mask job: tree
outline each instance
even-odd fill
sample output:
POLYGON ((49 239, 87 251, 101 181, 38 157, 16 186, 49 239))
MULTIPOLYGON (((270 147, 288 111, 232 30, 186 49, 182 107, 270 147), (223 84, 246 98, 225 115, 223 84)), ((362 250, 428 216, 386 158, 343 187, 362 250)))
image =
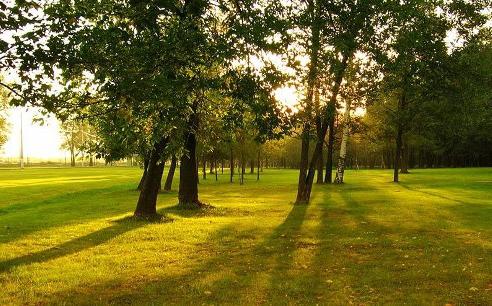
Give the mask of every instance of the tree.
MULTIPOLYGON (((63 143, 61 144, 61 148, 70 152, 70 163, 71 167, 75 167, 76 159, 79 155, 83 164, 85 159, 85 153, 90 152, 95 144, 96 140, 92 127, 86 122, 78 120, 67 120, 60 125, 62 136, 63 134, 63 143)), ((90 165, 93 163, 92 154, 90 154, 90 165)))
POLYGON ((456 26, 466 35, 484 23, 484 16, 481 12, 485 2, 479 1, 473 4, 462 1, 443 3, 432 1, 415 1, 402 2, 395 6, 398 13, 391 26, 387 28, 391 43, 388 44, 388 48, 381 49, 379 45, 380 41, 375 40, 374 52, 376 60, 380 63, 384 74, 384 82, 385 99, 393 100, 396 106, 392 116, 395 127, 395 151, 393 164, 394 170, 393 180, 398 183, 403 153, 405 149, 404 140, 410 125, 421 104, 439 90, 429 85, 443 73, 442 67, 447 55, 446 39, 448 31, 456 26))
POLYGON ((350 113, 352 109, 351 100, 347 98, 345 105, 345 111, 343 119, 343 127, 342 138, 340 146, 339 155, 336 174, 335 183, 342 184, 344 179, 345 162, 347 151, 346 151, 349 134, 350 124, 350 113))
POLYGON ((0 150, 5 143, 6 143, 9 130, 9 124, 8 124, 6 115, 8 107, 8 97, 7 92, 4 88, 0 87, 0 150))
POLYGON ((306 75, 306 93, 303 107, 304 123, 302 135, 301 160, 296 203, 308 203, 310 198, 315 169, 322 152, 325 137, 335 114, 338 95, 348 63, 358 49, 363 49, 372 36, 378 34, 374 31, 387 14, 385 7, 376 8, 374 1, 360 1, 337 3, 318 1, 309 1, 304 12, 306 23, 299 25, 307 27, 307 46, 306 53, 309 57, 308 71, 306 75), (329 75, 330 85, 330 97, 318 115, 313 115, 313 101, 316 83, 322 70, 329 75), (309 162, 309 146, 310 130, 312 125, 316 126, 316 144, 309 162), (317 65, 325 66, 330 69, 321 69, 317 65))
POLYGON ((166 180, 164 188, 165 191, 170 191, 172 186, 172 183, 175 171, 177 164, 177 159, 175 155, 172 156, 170 167, 166 180))
MULTIPOLYGON (((14 102, 19 105, 29 104, 42 107, 45 111, 54 113, 61 119, 76 118, 99 118, 100 125, 107 135, 117 135, 116 139, 131 139, 134 134, 138 136, 137 148, 144 148, 148 161, 140 195, 135 212, 136 216, 151 217, 156 214, 156 201, 166 157, 181 153, 179 202, 182 207, 201 207, 198 195, 195 152, 201 113, 212 103, 209 97, 217 91, 225 98, 235 89, 227 85, 232 71, 244 68, 244 58, 256 47, 269 49, 277 43, 265 38, 271 35, 271 27, 267 32, 251 20, 251 16, 268 19, 268 14, 275 3, 258 6, 253 1, 244 5, 235 1, 217 2, 193 0, 173 3, 157 1, 148 2, 138 1, 122 2, 106 0, 83 4, 55 1, 38 7, 40 18, 31 20, 29 27, 19 28, 12 46, 21 82, 12 88, 23 95, 14 102), (125 119, 115 125, 108 119, 117 116, 125 119)), ((134 145, 121 146, 112 141, 102 142, 108 148, 117 148, 110 153, 135 151, 134 145)), ((17 9, 25 14, 32 8, 24 3, 17 3, 17 9)), ((270 21, 269 27, 276 25, 270 21)))

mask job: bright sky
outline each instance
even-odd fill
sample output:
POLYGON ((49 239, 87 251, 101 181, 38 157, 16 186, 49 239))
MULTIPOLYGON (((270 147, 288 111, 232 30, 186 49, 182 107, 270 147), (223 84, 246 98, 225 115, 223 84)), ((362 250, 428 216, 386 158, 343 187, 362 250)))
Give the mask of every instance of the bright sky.
POLYGON ((7 143, 3 147, 0 152, 0 157, 7 158, 18 158, 20 151, 20 138, 21 114, 22 112, 23 130, 24 154, 24 158, 57 159, 65 157, 65 152, 59 149, 62 141, 57 120, 53 118, 45 118, 45 122, 42 127, 37 123, 33 123, 32 118, 37 117, 37 112, 33 110, 27 110, 24 108, 13 108, 8 111, 8 121, 10 124, 10 132, 7 143))

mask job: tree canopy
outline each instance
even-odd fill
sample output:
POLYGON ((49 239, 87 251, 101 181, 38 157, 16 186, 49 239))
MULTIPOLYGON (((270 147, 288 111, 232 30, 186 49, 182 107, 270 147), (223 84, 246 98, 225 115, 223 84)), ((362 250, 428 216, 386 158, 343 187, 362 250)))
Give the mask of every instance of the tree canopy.
POLYGON ((156 202, 166 160, 180 160, 179 205, 188 208, 204 207, 198 196, 198 162, 205 168, 207 160, 216 167, 218 159, 230 158, 231 182, 236 159, 243 175, 246 163, 259 166, 262 158, 276 159, 275 165, 299 167, 297 203, 309 203, 315 171, 319 171, 317 183, 324 183, 322 174, 326 151, 325 183, 331 183, 332 162, 339 147, 339 176, 355 156, 367 164, 394 167, 394 182, 399 182, 399 172, 407 172, 409 165, 438 164, 461 165, 460 160, 490 163, 491 56, 489 19, 491 6, 487 1, 375 0, 331 1, 319 0, 297 1, 230 0, 137 1, 102 0, 98 1, 19 1, 2 4, 0 28, 9 36, 0 40, 1 70, 15 73, 15 82, 1 84, 11 95, 11 104, 36 106, 65 122, 68 149, 75 153, 75 138, 74 122, 86 122, 95 136, 81 151, 110 161, 137 156, 142 162, 144 172, 135 216, 156 215, 156 202), (296 87, 300 98, 295 111, 282 105, 274 92, 287 86, 296 87), (351 114, 361 108, 366 113, 360 118, 351 114))

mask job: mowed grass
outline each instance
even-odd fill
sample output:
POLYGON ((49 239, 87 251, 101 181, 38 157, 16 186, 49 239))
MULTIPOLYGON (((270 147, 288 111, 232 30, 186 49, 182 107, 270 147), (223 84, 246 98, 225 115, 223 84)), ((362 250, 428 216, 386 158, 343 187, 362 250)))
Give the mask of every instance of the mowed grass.
POLYGON ((203 212, 176 210, 176 191, 159 196, 158 209, 166 218, 161 222, 148 223, 130 218, 138 196, 134 190, 142 170, 135 168, 47 169, 0 170, 0 304, 155 304, 332 304, 336 305, 359 304, 440 304, 492 305, 492 169, 452 169, 414 170, 408 175, 402 175, 400 184, 391 183, 391 170, 371 170, 347 171, 345 186, 329 185, 315 186, 311 204, 307 206, 292 205, 296 191, 297 171, 265 169, 258 183, 255 176, 248 175, 244 186, 228 183, 228 174, 220 175, 217 183, 212 175, 199 186, 202 200, 217 207, 203 212))

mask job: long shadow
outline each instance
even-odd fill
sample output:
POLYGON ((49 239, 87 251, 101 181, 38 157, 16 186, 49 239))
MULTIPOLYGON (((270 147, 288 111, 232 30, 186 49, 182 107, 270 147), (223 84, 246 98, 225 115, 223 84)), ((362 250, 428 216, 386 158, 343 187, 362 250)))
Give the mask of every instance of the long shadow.
MULTIPOLYGON (((117 185, 101 188, 94 188, 86 189, 79 191, 72 192, 68 189, 66 192, 49 197, 33 201, 27 201, 17 202, 3 208, 2 208, 5 212, 10 213, 14 213, 26 211, 41 208, 47 204, 56 204, 66 202, 71 200, 75 198, 84 197, 96 197, 102 194, 107 193, 114 193, 123 191, 127 191, 128 188, 123 188, 122 189, 122 185, 117 185)), ((126 187, 129 184, 125 184, 126 187)))
MULTIPOLYGON (((55 227, 67 225, 77 221, 93 220, 99 218, 105 218, 129 212, 134 208, 138 194, 128 190, 128 183, 105 188, 91 189, 78 192, 64 194, 37 201, 18 203, 14 205, 0 209, 0 222, 3 226, 0 229, 0 243, 6 243, 10 242, 37 231, 49 229, 55 227)), ((159 202, 160 202, 173 196, 159 195, 159 202)))
MULTIPOLYGON (((75 287, 71 290, 63 291, 49 297, 47 304, 59 303, 68 300, 73 304, 86 304, 101 305, 115 304, 118 305, 126 304, 133 305, 152 304, 165 302, 165 304, 182 304, 183 299, 189 299, 189 303, 194 302, 192 294, 194 290, 193 283, 218 270, 228 263, 228 256, 241 256, 235 252, 227 252, 231 247, 231 242, 235 243, 238 238, 237 226, 229 224, 221 228, 209 236, 206 240, 199 243, 194 254, 190 254, 187 263, 192 263, 192 268, 187 271, 183 268, 186 272, 176 276, 157 279, 142 280, 136 288, 114 292, 108 296, 108 287, 115 287, 115 283, 114 279, 109 279, 105 282, 101 282, 88 284, 84 284, 84 290, 77 290, 80 288, 75 287), (200 254, 202 248, 210 252, 219 255, 213 257, 206 261, 201 261, 200 254), (220 242, 215 250, 210 250, 210 244, 220 242), (167 297, 174 297, 172 300, 168 299, 164 300, 161 295, 164 292, 167 297), (94 295, 100 297, 99 302, 93 299, 94 295), (183 295, 181 291, 185 291, 188 293, 183 295), (195 261, 199 264, 194 265, 195 261)), ((254 232, 241 232, 242 236, 254 235, 254 232)), ((127 287, 121 284, 122 288, 127 287)))
MULTIPOLYGON (((472 274, 463 276, 461 271, 445 270, 456 265, 456 258, 485 258, 483 248, 464 246, 455 238, 429 235, 421 231, 417 240, 411 238, 415 233, 414 229, 372 222, 364 215, 373 213, 371 205, 342 193, 342 203, 330 202, 329 194, 321 207, 321 222, 317 231, 320 238, 310 269, 300 276, 309 287, 305 288, 299 287, 295 300, 284 298, 282 288, 272 285, 281 281, 291 284, 297 281, 289 278, 288 271, 293 262, 292 254, 299 248, 298 234, 306 217, 306 206, 294 206, 283 222, 269 235, 257 245, 249 246, 248 237, 257 237, 257 231, 242 230, 234 223, 227 225, 203 242, 201 248, 211 251, 214 255, 205 261, 200 260, 200 250, 188 256, 192 261, 190 269, 177 276, 162 276, 158 279, 141 282, 137 287, 108 294, 108 286, 115 286, 112 282, 95 284, 81 291, 74 289, 49 297, 53 303, 66 300, 88 302, 94 295, 103 296, 99 303, 158 304, 212 304, 233 303, 237 304, 286 303, 294 301, 298 304, 333 304, 334 299, 339 304, 353 302, 381 304, 394 304, 398 301, 405 301, 411 304, 443 304, 447 296, 453 301, 460 301, 472 304, 486 304, 486 294, 477 295, 470 299, 462 297, 463 292, 468 295, 468 288, 475 286, 472 274), (268 275, 271 286, 256 288, 259 274, 268 275), (421 286, 434 294, 427 293, 427 299, 420 300, 416 286, 421 286), (355 228, 346 224, 347 217, 358 221, 355 228), (448 249, 452 252, 444 258, 440 256, 448 249), (463 256, 465 249, 470 255, 463 256), (405 254, 410 254, 410 258, 406 259, 405 254), (365 239, 358 240, 358 235, 365 239)), ((479 265, 484 268, 490 259, 479 265)))
POLYGON ((435 197, 437 197, 445 200, 454 202, 462 204, 467 204, 466 202, 453 198, 445 196, 440 194, 422 190, 417 188, 411 187, 407 184, 401 183, 400 181, 400 186, 410 191, 417 192, 435 197))
MULTIPOLYGON (((455 267, 457 261, 469 262, 473 261, 477 271, 483 270, 490 271, 487 265, 491 263, 491 258, 486 255, 489 251, 486 247, 478 243, 466 240, 460 234, 461 222, 456 230, 441 230, 439 220, 447 217, 443 215, 436 215, 432 220, 422 222, 422 217, 416 214, 414 225, 395 223, 383 224, 370 218, 380 213, 388 214, 389 220, 395 218, 395 212, 386 210, 381 212, 374 210, 372 204, 342 192, 343 204, 349 208, 349 216, 358 222, 355 229, 342 224, 338 225, 336 239, 338 245, 335 254, 343 254, 346 259, 338 263, 346 268, 341 275, 337 271, 335 277, 341 278, 344 282, 345 288, 335 288, 340 291, 345 290, 346 296, 353 296, 352 302, 366 304, 395 303, 395 297, 410 304, 441 304, 451 301, 459 303, 482 304, 486 299, 486 295, 480 294, 470 296, 467 291, 471 286, 484 287, 488 278, 482 279, 474 273, 455 267), (430 296, 425 290, 432 292, 430 296), (477 262, 476 258, 483 258, 477 262)), ((321 266, 333 264, 333 260, 319 253, 317 265, 321 266)), ((385 194, 382 188, 379 193, 385 194)), ((320 283, 323 279, 318 276, 320 283)), ((336 287, 336 280, 332 286, 336 287)))
MULTIPOLYGON (((232 260, 236 263, 232 270, 232 274, 241 277, 241 283, 233 283, 220 279, 210 284, 208 288, 213 291, 217 291, 222 288, 233 286, 238 288, 235 290, 229 290, 226 296, 222 297, 223 302, 237 301, 241 301, 242 294, 252 286, 255 280, 255 275, 259 273, 264 273, 268 268, 268 274, 271 276, 270 287, 266 293, 267 296, 262 298, 264 301, 270 299, 272 292, 278 290, 275 285, 281 281, 285 280, 286 272, 292 265, 294 258, 293 254, 298 247, 297 242, 300 230, 305 218, 308 205, 293 205, 293 207, 283 222, 264 240, 253 248, 236 254, 232 260), (254 266, 250 264, 254 262, 254 266)), ((212 274, 209 267, 220 266, 231 261, 231 257, 227 255, 215 258, 210 262, 203 265, 201 270, 205 269, 212 274)))
POLYGON ((48 249, 30 254, 0 262, 0 272, 6 272, 16 267, 24 265, 29 265, 35 263, 40 263, 80 252, 84 250, 92 248, 102 244, 118 236, 147 224, 148 222, 136 220, 128 217, 120 220, 113 221, 113 225, 99 230, 48 249))
POLYGON ((442 209, 452 214, 465 227, 477 231, 490 231, 492 227, 492 205, 486 205, 482 204, 472 205, 475 204, 472 200, 468 201, 464 201, 449 197, 436 193, 413 188, 403 183, 402 187, 413 192, 417 192, 443 199, 447 201, 454 202, 454 205, 448 205, 442 206, 442 209))
MULTIPOLYGON (((258 244, 250 247, 247 241, 253 237, 257 237, 257 230, 251 229, 238 231, 238 227, 233 224, 225 226, 215 233, 206 241, 200 244, 216 255, 205 261, 201 261, 199 253, 189 256, 193 261, 199 263, 183 274, 173 277, 166 277, 140 284, 137 289, 110 297, 110 303, 120 304, 173 303, 181 304, 204 303, 241 303, 241 298, 245 291, 254 284, 257 273, 264 273, 273 264, 273 269, 269 272, 277 279, 284 275, 282 270, 288 268, 292 261, 292 254, 296 249, 296 236, 303 222, 307 207, 306 205, 295 205, 285 219, 271 234, 258 244), (206 289, 214 293, 220 291, 224 293, 219 296, 210 295, 208 296, 197 290, 197 283, 210 277, 214 279, 205 285, 206 289), (213 278, 226 271, 230 272, 231 278, 213 278), (169 300, 169 296, 175 296, 174 300, 169 300), (166 293, 164 298, 162 292, 166 293)), ((83 301, 88 301, 89 297, 106 291, 106 284, 102 283, 90 287, 90 291, 84 290, 84 292, 70 291, 64 292, 54 297, 58 302, 60 297, 83 301)))

